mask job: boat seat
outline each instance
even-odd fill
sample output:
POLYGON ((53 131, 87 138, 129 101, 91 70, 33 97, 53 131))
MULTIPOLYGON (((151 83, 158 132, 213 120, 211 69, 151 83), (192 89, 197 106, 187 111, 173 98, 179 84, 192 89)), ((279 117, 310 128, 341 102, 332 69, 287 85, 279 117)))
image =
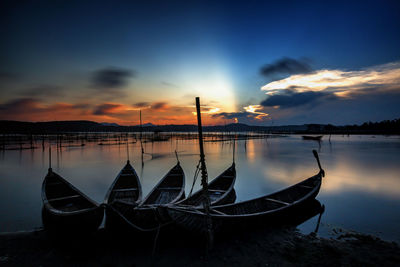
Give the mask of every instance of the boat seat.
POLYGON ((290 205, 291 204, 280 200, 269 198, 263 198, 266 200, 282 204, 288 206, 286 205, 290 205))
POLYGON ((208 189, 208 191, 213 192, 225 193, 227 191, 225 190, 212 189, 208 189))
POLYGON ((311 189, 314 187, 303 185, 299 185, 299 187, 307 188, 311 189))
POLYGON ((80 195, 72 195, 70 196, 69 196, 57 198, 48 199, 49 203, 51 201, 58 201, 63 200, 77 198, 82 196, 80 195))
POLYGON ((126 188, 124 189, 115 189, 111 191, 118 192, 133 191, 139 190, 136 188, 126 188))
POLYGON ((179 189, 180 191, 181 187, 160 187, 157 189, 162 190, 175 190, 179 189))
POLYGON ((220 215, 227 215, 227 214, 214 209, 210 209, 210 211, 216 213, 220 215))

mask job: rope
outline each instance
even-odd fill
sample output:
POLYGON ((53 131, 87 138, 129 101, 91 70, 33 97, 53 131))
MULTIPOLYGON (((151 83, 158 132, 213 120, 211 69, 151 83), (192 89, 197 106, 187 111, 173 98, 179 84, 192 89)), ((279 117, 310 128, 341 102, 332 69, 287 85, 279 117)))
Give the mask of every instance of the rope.
MULTIPOLYGON (((104 203, 100 205, 100 207, 112 209, 111 210, 114 212, 124 220, 128 225, 137 230, 144 232, 151 232, 157 230, 162 227, 169 225, 173 223, 173 221, 162 224, 159 223, 159 226, 151 228, 146 228, 146 229, 136 225, 128 220, 126 217, 111 205, 109 205, 104 203)), ((156 217, 157 219, 157 216, 156 217)), ((157 220, 158 222, 158 219, 157 220)))
POLYGON ((200 172, 200 166, 201 162, 199 159, 199 162, 196 168, 196 171, 195 172, 192 186, 187 198, 191 197, 194 186, 200 172))

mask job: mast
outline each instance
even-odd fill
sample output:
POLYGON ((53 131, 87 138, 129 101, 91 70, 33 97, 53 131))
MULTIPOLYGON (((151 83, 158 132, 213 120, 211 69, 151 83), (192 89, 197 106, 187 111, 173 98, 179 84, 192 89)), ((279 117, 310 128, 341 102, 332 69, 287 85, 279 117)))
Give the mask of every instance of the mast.
POLYGON ((208 176, 205 162, 205 158, 203 144, 203 138, 201 118, 200 105, 200 98, 196 96, 196 107, 198 124, 199 144, 200 152, 201 174, 202 177, 201 182, 203 189, 203 205, 206 215, 207 233, 208 245, 210 249, 211 247, 213 242, 212 227, 212 223, 210 215, 210 199, 208 189, 208 176))

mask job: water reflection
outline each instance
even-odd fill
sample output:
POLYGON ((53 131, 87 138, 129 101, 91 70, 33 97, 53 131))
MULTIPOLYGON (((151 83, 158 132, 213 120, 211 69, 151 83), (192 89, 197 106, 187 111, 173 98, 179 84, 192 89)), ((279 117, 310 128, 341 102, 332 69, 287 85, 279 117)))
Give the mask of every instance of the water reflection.
MULTIPOLYGON (((302 140, 301 136, 290 136, 282 138, 254 139, 236 141, 236 152, 237 179, 235 187, 237 194, 237 202, 270 193, 298 182, 314 174, 319 170, 311 151, 320 147, 320 155, 322 166, 326 172, 321 191, 317 198, 327 204, 327 210, 321 222, 338 224, 342 227, 378 233, 388 239, 400 240, 400 233, 397 229, 400 222, 400 165, 400 141, 399 137, 365 136, 332 136, 330 142, 324 139, 321 143, 302 140), (371 207, 375 207, 375 217, 370 219, 371 207)), ((0 152, 0 213, 7 215, 0 218, 0 231, 28 230, 41 225, 40 215, 41 207, 40 193, 42 180, 47 172, 48 162, 47 148, 33 150, 9 150, 0 152)), ((97 202, 102 202, 108 188, 126 161, 127 157, 126 145, 98 145, 99 141, 76 147, 61 147, 53 146, 53 159, 55 171, 59 173, 97 202)), ((190 190, 193 180, 195 169, 199 159, 197 141, 193 139, 173 138, 165 142, 153 142, 143 143, 143 166, 140 141, 132 144, 136 139, 130 138, 129 153, 132 164, 140 176, 145 196, 158 181, 176 162, 174 151, 178 150, 178 155, 186 175, 186 194, 190 190)), ((233 144, 230 140, 222 142, 205 142, 206 161, 210 179, 217 176, 232 163, 233 144)), ((201 185, 195 184, 194 191, 199 189, 201 185)))

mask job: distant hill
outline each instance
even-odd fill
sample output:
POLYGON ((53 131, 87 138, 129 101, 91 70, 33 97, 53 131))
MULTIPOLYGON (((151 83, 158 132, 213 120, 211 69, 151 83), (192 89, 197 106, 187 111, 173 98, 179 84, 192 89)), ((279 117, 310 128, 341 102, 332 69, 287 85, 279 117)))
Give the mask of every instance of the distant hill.
MULTIPOLYGON (((144 132, 197 132, 197 125, 155 125, 148 123, 142 126, 123 126, 113 123, 99 123, 91 121, 61 121, 39 122, 25 122, 0 120, 0 133, 5 134, 49 134, 71 132, 138 132, 141 130, 144 132)), ((209 132, 246 132, 251 131, 256 132, 279 133, 320 134, 364 134, 368 133, 373 134, 400 134, 400 118, 393 120, 387 120, 379 122, 367 122, 361 125, 336 126, 329 124, 312 124, 298 125, 276 126, 253 126, 240 123, 215 126, 204 126, 202 131, 209 132)))

